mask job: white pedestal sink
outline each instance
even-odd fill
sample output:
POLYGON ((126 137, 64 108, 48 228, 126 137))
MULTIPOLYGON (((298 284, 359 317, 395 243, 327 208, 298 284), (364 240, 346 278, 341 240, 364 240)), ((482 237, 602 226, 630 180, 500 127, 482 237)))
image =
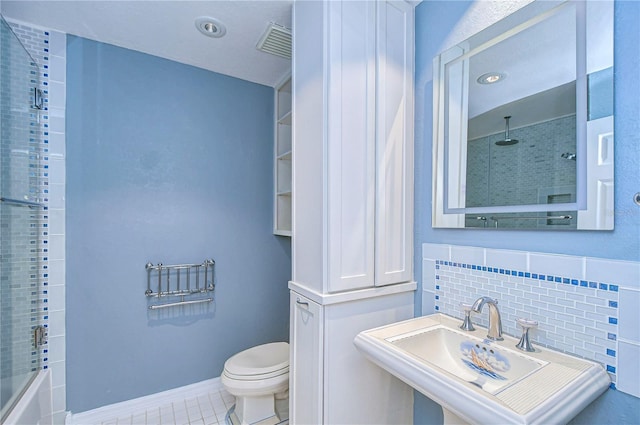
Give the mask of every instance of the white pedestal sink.
POLYGON ((460 320, 441 314, 434 314, 362 332, 356 336, 354 343, 369 359, 441 405, 445 411, 445 422, 481 424, 561 424, 567 422, 609 387, 610 379, 600 364, 544 348, 537 348, 536 352, 526 353, 515 348, 518 341, 508 336, 502 341, 490 341, 485 338, 488 330, 481 328, 471 332, 459 330, 460 320))

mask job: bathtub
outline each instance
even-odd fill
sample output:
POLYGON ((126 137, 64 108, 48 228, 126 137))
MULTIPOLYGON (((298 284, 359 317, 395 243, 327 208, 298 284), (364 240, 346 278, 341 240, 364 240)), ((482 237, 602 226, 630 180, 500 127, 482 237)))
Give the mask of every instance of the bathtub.
POLYGON ((3 425, 16 425, 21 424, 44 425, 53 425, 52 406, 51 372, 48 369, 40 371, 34 380, 6 419, 3 425))

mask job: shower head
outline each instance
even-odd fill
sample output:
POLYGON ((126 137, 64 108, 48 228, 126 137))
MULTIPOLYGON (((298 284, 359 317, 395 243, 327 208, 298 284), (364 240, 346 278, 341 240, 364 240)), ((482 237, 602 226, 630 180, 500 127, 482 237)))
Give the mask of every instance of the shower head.
POLYGON ((570 160, 576 161, 576 154, 574 153, 567 152, 562 154, 561 153, 561 157, 565 159, 570 160))
POLYGON ((505 139, 501 140, 494 143, 498 146, 507 146, 514 145, 518 143, 518 140, 509 138, 509 121, 511 117, 512 116, 507 116, 503 118, 506 120, 505 129, 505 139))

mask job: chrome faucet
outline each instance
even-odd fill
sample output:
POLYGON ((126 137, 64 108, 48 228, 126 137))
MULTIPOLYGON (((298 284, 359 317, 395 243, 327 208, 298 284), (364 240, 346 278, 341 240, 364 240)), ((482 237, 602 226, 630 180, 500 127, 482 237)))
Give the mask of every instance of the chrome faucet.
POLYGON ((484 296, 477 299, 472 306, 472 311, 473 311, 479 314, 486 303, 489 307, 489 322, 487 339, 496 340, 500 341, 503 340, 502 333, 502 327, 500 313, 497 306, 498 301, 488 297, 484 296))

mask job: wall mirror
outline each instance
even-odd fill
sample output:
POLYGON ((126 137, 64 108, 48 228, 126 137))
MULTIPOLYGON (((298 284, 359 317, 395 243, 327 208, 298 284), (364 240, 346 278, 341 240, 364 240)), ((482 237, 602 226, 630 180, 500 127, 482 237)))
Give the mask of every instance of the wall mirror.
POLYGON ((466 40, 444 51, 434 59, 433 227, 454 228, 529 229, 554 230, 611 230, 613 224, 613 1, 569 1, 563 2, 535 1, 466 40))

